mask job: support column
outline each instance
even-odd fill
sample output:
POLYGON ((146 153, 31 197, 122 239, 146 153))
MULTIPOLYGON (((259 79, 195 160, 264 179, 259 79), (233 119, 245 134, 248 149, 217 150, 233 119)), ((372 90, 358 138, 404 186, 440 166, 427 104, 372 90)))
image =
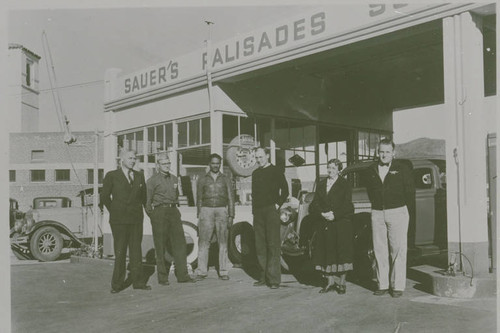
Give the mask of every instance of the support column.
MULTIPOLYGON (((103 137, 104 159, 104 173, 116 169, 117 165, 116 163, 118 154, 117 149, 117 140, 115 132, 116 130, 116 118, 113 111, 106 111, 104 115, 104 133, 103 137)), ((109 101, 113 99, 115 95, 115 87, 113 83, 117 82, 117 78, 122 69, 112 68, 105 71, 105 101, 109 101)))
POLYGON ((220 111, 214 110, 210 118, 210 123, 211 153, 216 153, 223 157, 223 133, 222 114, 220 111))
MULTIPOLYGON (((181 166, 179 164, 178 141, 178 125, 176 121, 172 121, 172 151, 169 151, 169 156, 171 163, 171 167, 170 172, 175 175, 179 176, 180 174, 181 176, 180 171, 181 166)), ((166 132, 165 135, 166 137, 166 132)))
POLYGON ((488 235, 486 197, 487 168, 486 163, 486 149, 485 145, 487 133, 482 120, 485 115, 484 102, 483 39, 481 29, 481 18, 468 12, 443 19, 444 84, 446 116, 449 121, 446 133, 447 197, 448 227, 448 239, 449 261, 455 260, 461 266, 462 270, 470 274, 471 269, 467 259, 471 262, 475 275, 489 272, 488 251, 488 235), (454 253, 459 252, 465 255, 466 259, 454 253))

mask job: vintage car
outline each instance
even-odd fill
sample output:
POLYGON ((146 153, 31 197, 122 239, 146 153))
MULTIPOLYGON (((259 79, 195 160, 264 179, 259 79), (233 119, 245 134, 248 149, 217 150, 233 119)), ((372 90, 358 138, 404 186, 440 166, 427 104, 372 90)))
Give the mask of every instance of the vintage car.
POLYGON ((94 213, 101 214, 98 208, 96 213, 91 204, 88 204, 85 195, 81 195, 82 207, 72 207, 72 200, 66 197, 41 197, 35 198, 31 209, 27 211, 23 219, 16 221, 10 232, 11 248, 15 255, 21 259, 36 259, 42 261, 54 261, 60 257, 64 249, 84 248, 88 251, 91 251, 91 247, 86 244, 91 243, 94 235, 93 218, 94 213))
MULTIPOLYGON (((10 233, 11 247, 15 255, 20 259, 36 259, 42 261, 55 261, 65 253, 76 253, 80 255, 101 258, 103 254, 103 241, 102 232, 98 228, 98 246, 93 246, 94 236, 94 213, 99 214, 98 219, 102 218, 102 207, 93 208, 93 188, 81 191, 78 195, 81 200, 81 207, 72 207, 72 200, 66 197, 39 197, 34 199, 32 208, 25 215, 23 219, 17 220, 10 233)), ((182 221, 187 244, 188 262, 195 269, 197 262, 198 231, 196 225, 186 221, 182 221)), ((149 253, 153 248, 152 237, 145 235, 143 243, 143 253, 149 253)), ((165 259, 171 263, 173 259, 168 250, 165 254, 165 259)))
MULTIPOLYGON (((402 160, 412 168, 416 192, 416 203, 412 210, 408 235, 409 256, 418 257, 437 254, 447 246, 446 214, 446 172, 444 159, 419 158, 402 160)), ((299 271, 304 268, 296 265, 307 265, 304 259, 310 258, 311 250, 314 246, 315 233, 312 227, 312 219, 307 210, 314 197, 314 192, 300 192, 298 199, 293 198, 283 205, 280 212, 280 216, 282 223, 281 231, 282 253, 281 263, 284 270, 299 271)), ((342 171, 341 175, 349 180, 353 186, 352 198, 355 209, 355 214, 353 220, 355 254, 354 263, 356 275, 363 279, 372 279, 374 263, 370 218, 371 206, 366 189, 363 183, 364 173, 373 161, 363 161, 348 167, 342 171)), ((255 261, 252 226, 248 223, 239 223, 233 226, 230 233, 229 251, 232 261, 245 264, 255 261)))

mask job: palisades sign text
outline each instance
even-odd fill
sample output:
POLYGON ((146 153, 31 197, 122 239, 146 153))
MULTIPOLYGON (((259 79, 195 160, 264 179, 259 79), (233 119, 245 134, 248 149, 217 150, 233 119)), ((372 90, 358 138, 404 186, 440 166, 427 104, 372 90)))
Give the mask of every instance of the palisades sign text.
MULTIPOLYGON (((238 60, 245 57, 251 57, 260 53, 281 47, 285 47, 292 42, 305 41, 307 37, 322 34, 326 29, 326 13, 320 12, 309 17, 296 20, 291 23, 278 26, 270 33, 266 31, 259 34, 255 34, 236 40, 232 43, 226 43, 220 47, 216 47, 212 50, 211 65, 212 68, 238 60)), ((207 65, 207 52, 202 53, 202 69, 205 70, 207 65)))
MULTIPOLYGON (((257 57, 304 42, 319 36, 326 31, 326 14, 323 10, 294 20, 271 27, 262 31, 254 32, 216 44, 212 47, 209 67, 216 69, 241 61, 257 57)), ((207 70, 208 58, 206 50, 197 52, 197 57, 189 54, 176 60, 171 60, 166 64, 162 64, 124 77, 122 83, 122 91, 125 95, 139 92, 163 86, 178 80, 199 74, 207 70)))

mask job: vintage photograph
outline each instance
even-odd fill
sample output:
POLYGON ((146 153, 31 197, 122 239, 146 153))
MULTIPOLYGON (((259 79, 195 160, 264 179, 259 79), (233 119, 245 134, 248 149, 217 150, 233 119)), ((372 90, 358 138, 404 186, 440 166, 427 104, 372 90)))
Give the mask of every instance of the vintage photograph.
POLYGON ((377 4, 363 1, 286 2, 226 2, 64 3, 48 2, 6 5, 6 92, 4 120, 8 137, 9 254, 10 318, 3 326, 7 332, 489 332, 497 332, 497 92, 496 2, 417 2, 377 4))

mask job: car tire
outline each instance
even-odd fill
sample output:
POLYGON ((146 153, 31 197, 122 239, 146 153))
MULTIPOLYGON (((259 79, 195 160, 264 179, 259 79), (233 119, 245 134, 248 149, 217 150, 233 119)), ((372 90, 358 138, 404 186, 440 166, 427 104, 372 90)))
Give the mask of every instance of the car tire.
POLYGON ((354 224, 354 273, 357 279, 365 283, 372 283, 376 278, 376 264, 373 249, 373 245, 370 214, 363 213, 355 215, 353 220, 354 224))
POLYGON ((229 236, 228 256, 230 261, 234 264, 243 264, 243 255, 249 253, 250 249, 249 244, 243 244, 242 241, 243 234, 251 233, 253 236, 253 227, 247 221, 235 223, 230 229, 229 236))
MULTIPOLYGON (((190 222, 182 221, 186 243, 187 262, 191 267, 194 271, 197 267, 198 261, 198 229, 196 225, 190 222)), ((173 257, 167 249, 165 255, 165 260, 169 263, 173 263, 173 257)))
POLYGON ((286 259, 288 259, 282 253, 280 257, 281 273, 286 274, 290 272, 290 267, 286 259))
POLYGON ((305 249, 305 256, 310 260, 312 257, 312 242, 314 238, 315 230, 314 232, 313 218, 308 215, 303 220, 300 226, 299 235, 299 245, 305 249))
POLYGON ((46 226, 38 229, 34 232, 30 240, 30 250, 34 258, 44 262, 57 260, 61 254, 63 246, 63 239, 60 232, 54 227, 46 226))

